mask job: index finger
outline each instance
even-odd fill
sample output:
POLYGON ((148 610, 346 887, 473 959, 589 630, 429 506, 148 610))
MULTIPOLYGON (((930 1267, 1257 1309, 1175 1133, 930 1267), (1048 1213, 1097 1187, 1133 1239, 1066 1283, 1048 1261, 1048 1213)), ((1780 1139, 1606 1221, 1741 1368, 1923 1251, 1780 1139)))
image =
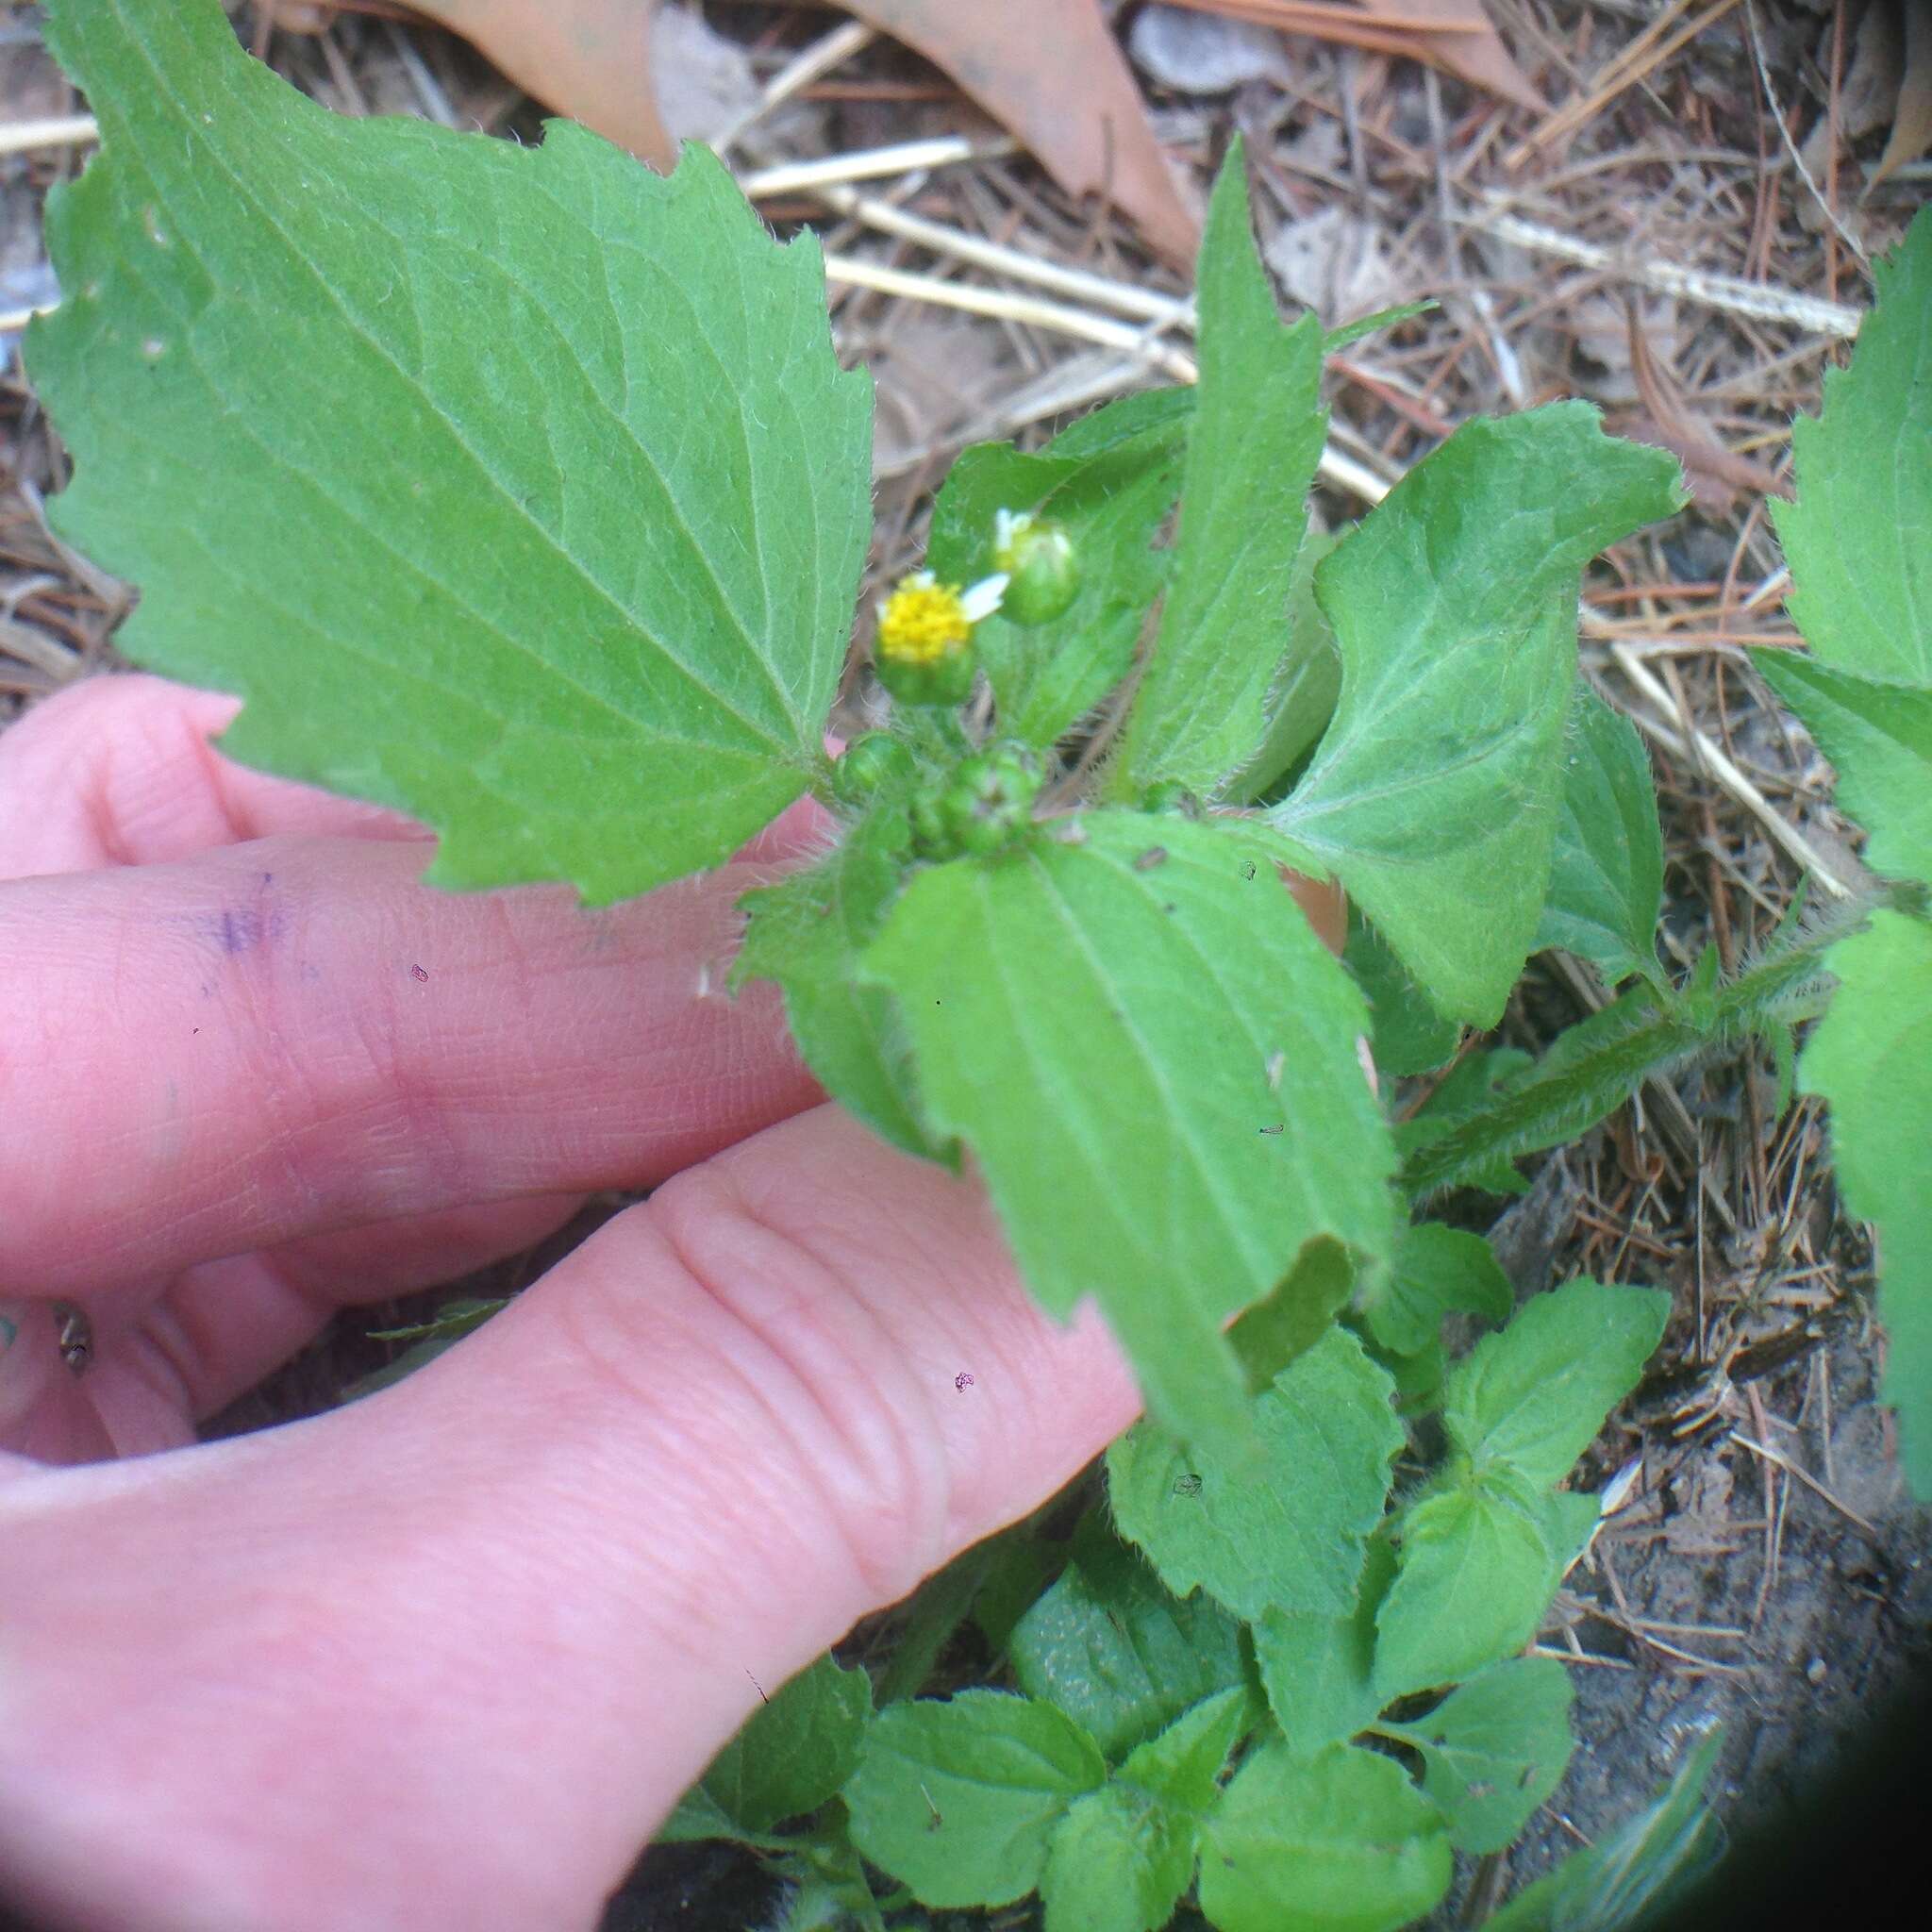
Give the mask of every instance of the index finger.
POLYGON ((164 1277, 187 1264, 350 1225, 526 1195, 648 1185, 821 1097, 791 1047, 773 988, 724 993, 739 893, 770 875, 769 867, 731 866, 602 911, 583 911, 564 887, 450 895, 418 884, 425 849, 420 841, 279 839, 225 847, 183 862, 0 882, 0 1012, 11 1016, 0 1048, 0 1278, 24 1291, 66 1295, 164 1277))

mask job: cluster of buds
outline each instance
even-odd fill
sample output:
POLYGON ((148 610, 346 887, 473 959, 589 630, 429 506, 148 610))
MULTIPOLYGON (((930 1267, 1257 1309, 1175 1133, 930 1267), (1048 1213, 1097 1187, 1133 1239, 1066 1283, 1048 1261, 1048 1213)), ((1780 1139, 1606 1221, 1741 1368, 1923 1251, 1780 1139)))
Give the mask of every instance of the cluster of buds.
POLYGON ((956 768, 944 791, 936 797, 919 800, 912 812, 915 841, 922 856, 934 858, 990 855, 1010 844, 1032 824, 1032 808, 1041 784, 1040 766, 1030 751, 1023 746, 999 746, 968 758, 956 768))

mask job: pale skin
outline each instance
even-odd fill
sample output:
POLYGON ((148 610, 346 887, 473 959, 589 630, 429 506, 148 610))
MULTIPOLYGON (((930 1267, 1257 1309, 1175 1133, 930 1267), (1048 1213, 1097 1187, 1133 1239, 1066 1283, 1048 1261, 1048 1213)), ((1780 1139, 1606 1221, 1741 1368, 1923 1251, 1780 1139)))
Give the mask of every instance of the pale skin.
POLYGON ((1137 1413, 1132 1377, 1091 1309, 1062 1328, 1027 1303, 978 1188, 890 1150, 826 1104, 794 1058, 769 987, 722 995, 736 894, 821 836, 801 807, 724 871, 591 916, 558 888, 456 897, 418 884, 430 848, 405 822, 232 765, 208 747, 235 704, 147 678, 108 678, 52 699, 0 739, 0 1897, 57 1924, 156 1932, 584 1928, 674 1802, 758 1701, 854 1624, 1061 1486, 1137 1413), (298 1349, 339 1308, 441 1281, 532 1243, 594 1189, 655 1187, 466 1342, 394 1390, 315 1419, 204 1447, 194 1426, 298 1349), (86 1311, 94 1353, 77 1376, 60 1356, 56 1303, 86 1311))

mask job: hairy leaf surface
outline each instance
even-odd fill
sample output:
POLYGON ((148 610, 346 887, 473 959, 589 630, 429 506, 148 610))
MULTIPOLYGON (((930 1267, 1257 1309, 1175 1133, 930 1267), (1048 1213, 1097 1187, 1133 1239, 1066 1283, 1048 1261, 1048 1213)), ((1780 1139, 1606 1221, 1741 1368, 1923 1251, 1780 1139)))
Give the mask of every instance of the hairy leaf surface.
POLYGON ((905 1032, 889 993, 855 978, 857 960, 877 933, 898 891, 910 833, 903 808, 886 808, 860 822, 833 854, 771 887, 751 891, 740 902, 748 916, 747 933, 730 975, 733 989, 752 978, 770 978, 783 990, 788 1021, 805 1062, 831 1094, 882 1137, 915 1154, 933 1157, 938 1151, 918 1116, 913 1070, 905 1032))
POLYGON ((1374 1678, 1375 1618, 1395 1573, 1394 1552, 1387 1538, 1378 1534, 1370 1540, 1354 1606, 1341 1616, 1271 1609, 1252 1626, 1255 1654, 1268 1697, 1290 1751, 1304 1757, 1352 1738, 1371 1724, 1382 1705, 1374 1678))
POLYGON ((1274 841, 1239 824, 1098 810, 1069 826, 1079 843, 1042 835, 990 861, 955 861, 918 873, 862 966, 895 995, 914 1041, 923 1106, 937 1131, 959 1137, 976 1157, 1025 1280, 1048 1308, 1063 1314, 1092 1294, 1130 1353, 1155 1411, 1188 1435, 1224 1430, 1243 1401, 1238 1364, 1221 1331, 1224 1319, 1273 1290, 1307 1241, 1324 1233, 1373 1254, 1390 1240, 1387 1129, 1354 1055, 1364 1016, 1359 997, 1278 880, 1274 841))
POLYGON ((1216 1780, 1244 1724, 1245 1693, 1234 1688, 1193 1707, 1161 1734, 1140 1746, 1103 1790, 1077 1800, 1055 1830, 1041 1885, 1047 1932, 1158 1932, 1193 1876, 1200 1819, 1217 1796, 1216 1780))
POLYGON ((1455 1847, 1478 1855, 1507 1849, 1560 1781, 1575 1744, 1569 1725, 1573 1695, 1566 1666, 1551 1657, 1513 1658, 1476 1674, 1424 1717, 1408 1724, 1385 1725, 1386 1734, 1414 1745, 1424 1758, 1423 1790, 1442 1808, 1455 1847))
POLYGON ((1486 1240, 1476 1234, 1427 1222, 1406 1230, 1399 1242, 1384 1293, 1369 1305, 1366 1320, 1376 1341, 1392 1354, 1417 1354, 1440 1338, 1442 1318, 1453 1309, 1483 1316, 1491 1322, 1507 1321, 1514 1305, 1512 1288, 1486 1240))
POLYGON ((1377 1691, 1385 1704, 1403 1694, 1455 1682, 1520 1650, 1534 1633, 1553 1591, 1551 1555, 1540 1522, 1535 1491, 1507 1479, 1462 1482, 1426 1495, 1397 1517, 1398 1574, 1378 1612, 1375 1666, 1377 1691))
POLYGON ((1636 727, 1584 686, 1577 687, 1566 746, 1563 787, 1557 826, 1549 890, 1532 948, 1561 947, 1597 964, 1612 983, 1634 974, 1663 984, 1654 941, 1663 893, 1663 848, 1650 760, 1636 727))
POLYGON ((1124 1552, 1097 1576, 1076 1560, 1014 1626, 1008 1648, 1016 1680, 1028 1694, 1055 1705, 1085 1727, 1111 1761, 1124 1756, 1200 1699, 1241 1682, 1239 1627, 1216 1601, 1203 1593, 1175 1598, 1139 1558, 1124 1552))
POLYGON ((844 1790, 854 1841, 866 1857, 906 1884, 924 1904, 938 1907, 996 1906, 1022 1897, 1039 1885, 1053 1828, 1076 1798, 1102 1786, 1107 1772, 1097 1748, 1082 1729, 1049 1705, 992 1690, 972 1690, 944 1700, 898 1703, 879 1713, 866 1733, 858 1768, 844 1790))
POLYGON ((1208 1444, 1188 1449, 1157 1424, 1143 1421, 1108 1450, 1109 1495, 1120 1532, 1141 1545, 1170 1588, 1182 1594, 1199 1585, 1242 1617, 1253 1621, 1272 1607, 1333 1615, 1346 1614, 1354 1604, 1365 1541, 1382 1514, 1392 1459, 1404 1439, 1391 1405, 1391 1382, 1345 1328, 1336 1327, 1287 1367, 1252 1407, 1262 1451, 1258 1464, 1221 1455, 1208 1444))
POLYGON ((1879 1309, 1890 1340, 1882 1394, 1899 1411, 1901 1460, 1916 1495, 1932 1498, 1932 925, 1892 911, 1877 911, 1869 929, 1838 943, 1829 958, 1841 984, 1800 1062, 1803 1085, 1830 1100, 1833 1156, 1848 1207, 1878 1228, 1880 1274, 1879 1309))
POLYGON ((1424 1914, 1448 1888, 1454 1858, 1439 1814, 1390 1757, 1341 1745, 1306 1762, 1274 1744, 1250 1757, 1234 1778, 1206 1827, 1200 1886, 1201 1909, 1221 1932, 1389 1932, 1424 1914))
POLYGON ((1843 671, 1884 681, 1932 687, 1932 208, 1921 208, 1898 252, 1874 263, 1875 304, 1863 323, 1850 368, 1825 371, 1822 416, 1798 416, 1791 432, 1798 499, 1772 504, 1772 516, 1795 582, 1788 606, 1816 656, 1843 671))
POLYGON ((68 298, 30 334, 28 365, 76 459, 75 479, 53 510, 62 535, 142 590, 120 643, 140 663, 247 700, 222 747, 242 761, 407 810, 442 835, 430 877, 451 887, 562 878, 601 902, 718 862, 803 790, 818 758, 870 526, 867 378, 841 374, 831 353, 817 243, 775 244, 716 160, 696 150, 665 180, 582 128, 557 123, 535 150, 414 121, 335 117, 245 56, 213 1, 64 0, 50 12, 50 42, 101 118, 103 151, 82 178, 50 199, 48 242, 68 298))
POLYGON ((1679 506, 1677 466, 1661 452, 1605 438, 1590 406, 1568 402, 1506 420, 1471 422, 1421 463, 1316 571, 1317 596, 1335 627, 1344 672, 1336 715, 1299 786, 1271 815, 1313 867, 1335 873, 1446 1016, 1493 1024, 1533 941, 1548 882, 1561 782, 1559 749, 1575 671, 1575 601, 1579 571, 1603 547, 1679 506))
POLYGON ((1667 1291, 1601 1284, 1586 1277, 1528 1300, 1505 1330, 1484 1338, 1449 1376, 1443 1420, 1453 1441, 1481 1468, 1502 1463, 1536 1488, 1547 1487, 1565 1476, 1602 1426, 1610 1408, 1634 1386, 1663 1333, 1671 1300, 1667 1291))
POLYGON ((1263 738, 1268 693, 1288 651, 1290 589, 1307 525, 1307 499, 1327 425, 1318 391, 1324 340, 1312 313, 1285 328, 1254 240, 1241 143, 1237 140, 1224 163, 1212 200, 1198 275, 1200 382, 1188 444, 1177 553, 1156 643, 1131 712, 1115 774, 1115 795, 1131 796, 1162 780, 1176 780, 1207 799, 1254 754, 1263 738))
MULTIPOLYGON (((1932 880, 1932 683, 1922 689, 1882 683, 1790 652, 1763 650, 1753 660, 1777 695, 1805 724, 1838 772, 1837 801, 1870 832, 1865 859, 1876 872, 1895 877, 1932 880)), ((1925 535, 1932 545, 1932 523, 1925 535)))

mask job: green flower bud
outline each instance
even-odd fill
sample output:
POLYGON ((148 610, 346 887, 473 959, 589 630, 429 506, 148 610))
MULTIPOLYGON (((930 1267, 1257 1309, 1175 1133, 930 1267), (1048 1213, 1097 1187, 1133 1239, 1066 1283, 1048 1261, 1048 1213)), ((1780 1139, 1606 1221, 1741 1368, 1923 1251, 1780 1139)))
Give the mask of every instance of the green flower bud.
POLYGON ((1064 614, 1074 601, 1081 580, 1074 542, 1062 525, 1049 519, 1002 510, 996 513, 994 568, 1008 578, 1000 608, 1002 615, 1024 626, 1049 623, 1064 614))
POLYGON ((864 807, 875 793, 908 787, 916 773, 916 762, 907 744, 888 731, 870 731, 854 740, 832 768, 833 793, 840 803, 854 809, 864 807))
POLYGON ((1029 753, 1020 748, 998 748, 962 761, 939 802, 939 816, 957 851, 984 856, 1004 848, 1031 824, 1031 808, 1041 785, 1038 765, 1029 753))

